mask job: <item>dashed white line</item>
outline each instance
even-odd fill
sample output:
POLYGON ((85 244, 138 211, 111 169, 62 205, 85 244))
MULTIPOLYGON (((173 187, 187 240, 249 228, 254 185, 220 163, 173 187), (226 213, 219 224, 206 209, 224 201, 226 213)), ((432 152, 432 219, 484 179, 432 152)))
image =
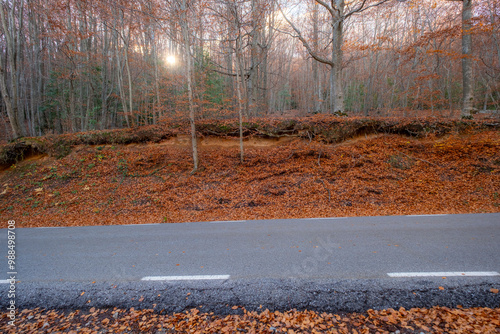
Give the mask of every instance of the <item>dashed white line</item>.
POLYGON ((53 229, 66 228, 63 226, 59 227, 36 227, 39 229, 53 229))
POLYGON ((390 277, 451 277, 458 276, 462 277, 493 276, 500 276, 499 272, 399 272, 397 273, 386 273, 390 277))
POLYGON ((320 217, 318 218, 304 218, 304 220, 325 220, 342 219, 346 219, 350 217, 320 217))
POLYGON ((142 278, 141 280, 144 281, 170 281, 191 280, 226 280, 230 278, 230 275, 193 275, 189 276, 147 276, 142 278))
POLYGON ((209 223, 213 224, 228 223, 235 223, 246 222, 246 220, 233 220, 229 221, 212 221, 209 223))
POLYGON ((12 281, 9 280, 0 280, 0 284, 8 284, 12 281))
POLYGON ((422 215, 406 215, 406 217, 435 217, 442 216, 446 216, 449 214, 424 214, 422 215))
POLYGON ((152 223, 148 224, 126 224, 121 226, 147 226, 156 225, 160 225, 160 223, 152 223))

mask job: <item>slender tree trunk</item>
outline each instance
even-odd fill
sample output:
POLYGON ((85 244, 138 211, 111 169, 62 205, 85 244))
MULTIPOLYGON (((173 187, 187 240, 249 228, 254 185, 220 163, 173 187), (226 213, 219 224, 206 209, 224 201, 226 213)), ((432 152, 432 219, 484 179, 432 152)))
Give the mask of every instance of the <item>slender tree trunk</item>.
POLYGON ((103 28, 102 62, 101 65, 101 78, 102 82, 101 89, 101 108, 100 129, 104 129, 107 127, 108 101, 108 63, 109 41, 108 27, 104 23, 103 28))
POLYGON ((124 52, 125 61, 125 65, 127 73, 128 84, 129 92, 129 109, 130 115, 127 116, 132 120, 133 120, 133 90, 129 60, 128 54, 129 46, 127 42, 124 52))
MULTIPOLYGON (((124 55, 125 67, 127 74, 128 85, 129 97, 129 107, 128 105, 129 114, 126 116, 127 120, 127 124, 132 123, 133 117, 133 90, 129 60, 129 53, 131 34, 131 21, 128 26, 128 30, 127 34, 123 38, 125 48, 124 49, 124 55)), ((124 13, 122 12, 121 18, 122 28, 125 28, 124 23, 124 13)), ((132 21, 132 16, 129 20, 132 21)))
POLYGON ((243 116, 242 93, 241 95, 242 87, 242 83, 240 69, 241 71, 240 61, 241 63, 241 49, 242 45, 241 34, 239 23, 237 17, 237 8, 235 8, 236 17, 235 21, 238 23, 237 32, 238 36, 236 42, 236 68, 237 90, 238 105, 239 127, 239 132, 240 154, 240 162, 243 163, 244 159, 243 131, 242 126, 243 120, 243 116))
POLYGON ((156 95, 155 104, 153 107, 153 123, 156 124, 157 120, 157 114, 160 118, 162 116, 160 96, 159 83, 159 62, 158 41, 156 35, 156 30, 154 30, 153 44, 154 46, 154 69, 155 93, 156 95))

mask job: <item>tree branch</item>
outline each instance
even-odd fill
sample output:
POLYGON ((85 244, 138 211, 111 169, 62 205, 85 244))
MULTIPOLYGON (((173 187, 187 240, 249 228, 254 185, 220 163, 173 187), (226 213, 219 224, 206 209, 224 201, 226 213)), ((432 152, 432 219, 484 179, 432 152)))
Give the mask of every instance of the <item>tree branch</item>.
POLYGON ((325 2, 321 0, 314 0, 318 3, 324 7, 329 11, 331 16, 333 17, 338 16, 335 13, 334 9, 325 2))
POLYGON ((300 31, 288 18, 283 11, 280 5, 278 4, 279 9, 282 14, 284 18, 287 22, 297 34, 297 38, 301 41, 303 45, 311 56, 312 57, 317 61, 328 65, 332 67, 334 67, 335 64, 331 60, 324 58, 320 56, 315 52, 312 49, 309 44, 302 35, 300 31))
MULTIPOLYGON (((343 19, 347 18, 356 13, 360 13, 370 8, 372 8, 380 5, 389 1, 391 0, 382 0, 377 3, 364 7, 366 3, 366 0, 363 0, 363 3, 356 9, 355 9, 344 15, 343 19)), ((402 2, 399 0, 398 0, 398 1, 402 2)))

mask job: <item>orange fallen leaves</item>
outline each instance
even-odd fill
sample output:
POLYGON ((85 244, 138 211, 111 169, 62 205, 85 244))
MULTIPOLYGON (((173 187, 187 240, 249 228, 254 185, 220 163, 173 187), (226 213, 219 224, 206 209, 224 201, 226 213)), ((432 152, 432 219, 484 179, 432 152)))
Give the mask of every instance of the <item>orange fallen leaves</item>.
POLYGON ((487 308, 452 309, 444 307, 402 309, 369 310, 364 314, 354 313, 339 315, 334 314, 292 310, 284 312, 266 310, 261 312, 249 311, 233 305, 232 311, 240 309, 237 314, 225 315, 215 315, 211 313, 201 313, 199 309, 193 309, 182 313, 160 314, 150 309, 143 310, 99 309, 92 308, 88 311, 77 311, 66 314, 50 310, 24 310, 18 314, 18 321, 15 329, 8 326, 8 313, 0 313, 0 332, 9 333, 28 332, 34 328, 41 328, 46 323, 50 323, 50 332, 80 332, 82 323, 96 331, 104 332, 127 331, 133 333, 145 332, 182 333, 346 333, 382 333, 399 331, 404 332, 461 333, 478 333, 495 334, 500 328, 500 308, 493 309, 487 308))
POLYGON ((64 159, 45 158, 35 162, 25 161, 8 170, 0 173, 0 184, 9 184, 9 191, 0 196, 0 213, 22 218, 18 227, 95 225, 224 220, 293 218, 340 216, 499 212, 500 204, 498 185, 500 181, 500 134, 496 131, 484 131, 475 133, 416 139, 392 135, 378 135, 351 141, 338 145, 327 145, 314 141, 296 139, 290 142, 259 147, 247 147, 245 163, 238 163, 238 147, 200 146, 201 170, 191 176, 190 149, 168 141, 160 143, 124 146, 78 146, 64 159), (41 187, 45 190, 34 198, 33 192, 41 187))

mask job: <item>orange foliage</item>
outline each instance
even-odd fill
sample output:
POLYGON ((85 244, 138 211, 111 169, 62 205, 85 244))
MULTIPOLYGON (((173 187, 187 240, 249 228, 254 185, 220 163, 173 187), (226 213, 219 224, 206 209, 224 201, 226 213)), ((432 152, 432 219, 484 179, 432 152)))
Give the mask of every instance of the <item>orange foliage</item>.
POLYGON ((403 136, 382 134, 363 136, 338 144, 325 144, 312 140, 293 138, 286 140, 250 138, 246 141, 245 162, 240 165, 237 140, 206 137, 200 141, 201 170, 192 176, 191 152, 188 139, 181 136, 153 144, 109 145, 98 146, 82 145, 76 147, 71 154, 60 160, 47 157, 36 157, 18 164, 0 174, 0 213, 4 219, 17 219, 19 227, 95 225, 254 219, 265 219, 344 216, 498 212, 500 203, 500 133, 491 130, 466 134, 453 134, 438 138, 431 135, 426 138, 416 139, 403 136))
POLYGON ((340 315, 334 314, 292 310, 284 312, 266 310, 261 312, 251 311, 233 306, 231 315, 218 315, 202 313, 197 308, 183 313, 159 314, 159 310, 111 309, 95 309, 66 312, 51 310, 33 310, 25 309, 19 313, 15 328, 7 325, 8 313, 0 313, 0 329, 5 333, 38 333, 44 330, 69 333, 93 333, 101 330, 116 333, 283 333, 329 333, 333 334, 362 333, 388 333, 398 331, 405 333, 418 333, 422 331, 436 333, 497 333, 500 326, 500 308, 492 309, 488 308, 452 309, 445 307, 401 309, 368 310, 366 314, 353 313, 340 315))

